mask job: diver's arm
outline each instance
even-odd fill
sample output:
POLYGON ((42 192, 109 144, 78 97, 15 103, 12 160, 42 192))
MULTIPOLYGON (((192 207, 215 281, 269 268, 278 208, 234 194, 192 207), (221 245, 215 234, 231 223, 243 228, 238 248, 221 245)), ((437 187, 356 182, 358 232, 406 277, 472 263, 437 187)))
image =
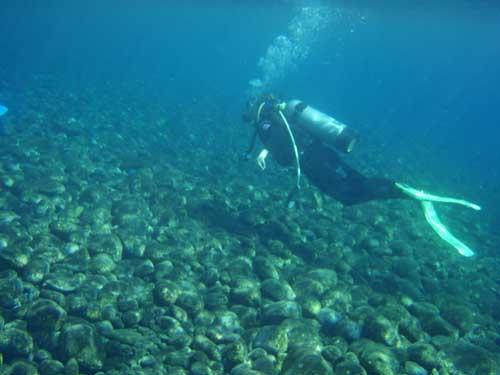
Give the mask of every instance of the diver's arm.
POLYGON ((247 150, 244 154, 247 159, 253 151, 255 147, 258 134, 257 128, 252 135, 249 146, 247 150))

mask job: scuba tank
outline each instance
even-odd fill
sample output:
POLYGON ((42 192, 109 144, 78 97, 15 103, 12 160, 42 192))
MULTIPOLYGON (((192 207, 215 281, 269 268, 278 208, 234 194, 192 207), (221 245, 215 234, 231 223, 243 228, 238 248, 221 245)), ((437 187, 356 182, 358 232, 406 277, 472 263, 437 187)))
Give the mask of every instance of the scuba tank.
POLYGON ((329 145, 334 147, 340 151, 348 153, 352 151, 359 138, 359 133, 350 128, 346 125, 316 109, 309 106, 298 100, 294 99, 287 102, 284 107, 284 113, 296 126, 329 145))

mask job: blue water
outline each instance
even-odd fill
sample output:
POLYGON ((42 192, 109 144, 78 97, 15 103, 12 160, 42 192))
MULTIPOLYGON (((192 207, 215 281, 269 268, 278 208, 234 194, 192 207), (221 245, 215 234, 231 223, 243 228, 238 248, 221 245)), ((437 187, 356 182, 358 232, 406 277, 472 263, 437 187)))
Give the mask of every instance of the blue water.
MULTIPOLYGON (((468 199, 481 205, 484 209, 478 213, 467 212, 457 220, 469 230, 465 237, 480 254, 497 257, 500 240, 496 231, 500 222, 500 47, 500 5, 493 1, 457 1, 439 5, 417 2, 360 2, 355 6, 349 2, 275 1, 271 6, 268 1, 154 1, 140 2, 3 0, 0 10, 0 102, 10 109, 4 114, 0 106, 2 137, 12 137, 32 126, 41 134, 45 125, 71 118, 94 125, 100 122, 99 112, 113 112, 113 102, 119 103, 116 120, 109 124, 118 134, 123 130, 124 118, 166 122, 172 127, 173 141, 224 155, 239 155, 247 146, 251 131, 240 119, 251 90, 273 91, 285 99, 299 98, 360 131, 361 139, 356 151, 345 159, 366 173, 405 181, 435 193, 468 199), (53 97, 67 97, 68 102, 54 102, 53 97), (86 97, 75 106, 71 98, 86 97), (159 109, 156 116, 151 116, 151 108, 159 109), (259 81, 262 88, 251 85, 259 81)), ((83 135, 92 141, 95 129, 90 127, 83 135)), ((212 160, 197 161, 209 171, 212 160)), ((173 158, 182 154, 182 150, 170 151, 173 158)), ((221 177, 235 180, 243 177, 237 175, 221 177)), ((461 210, 444 211, 451 215, 461 210)))
MULTIPOLYGON (((460 193, 464 183, 475 186, 482 199, 491 199, 498 190, 499 175, 488 167, 499 163, 498 131, 499 115, 496 109, 500 94, 498 90, 500 51, 497 41, 499 33, 499 6, 485 3, 460 2, 454 5, 389 5, 351 7, 343 4, 336 8, 339 15, 308 45, 309 55, 270 88, 288 97, 299 97, 359 129, 364 137, 362 147, 376 148, 393 156, 410 144, 417 143, 423 147, 411 155, 416 159, 435 158, 435 168, 444 179, 457 179, 454 190, 460 193)), ((132 1, 123 6, 104 6, 97 2, 64 2, 6 1, 2 7, 0 49, 2 53, 0 99, 13 108, 23 105, 23 89, 36 79, 45 76, 63 79, 66 90, 78 91, 81 84, 91 82, 97 86, 117 82, 141 82, 146 89, 161 96, 166 106, 191 106, 209 100, 213 106, 224 110, 209 115, 237 127, 249 80, 260 76, 258 62, 278 35, 287 35, 289 22, 298 12, 290 3, 278 2, 271 6, 260 2, 243 1, 238 4, 189 2, 180 5, 170 1, 145 5, 132 1)), ((130 103, 139 111, 141 103, 130 103)), ((200 123, 189 126, 204 126, 200 123)))

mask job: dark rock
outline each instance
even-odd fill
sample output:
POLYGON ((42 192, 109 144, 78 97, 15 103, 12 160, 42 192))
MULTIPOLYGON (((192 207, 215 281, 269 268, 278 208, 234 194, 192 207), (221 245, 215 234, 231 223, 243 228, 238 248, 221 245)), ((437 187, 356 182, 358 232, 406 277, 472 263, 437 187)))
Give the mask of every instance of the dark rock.
POLYGON ((341 348, 337 346, 333 345, 327 345, 322 349, 321 353, 322 355, 329 363, 334 364, 338 363, 343 357, 345 353, 345 351, 341 348))
POLYGON ((238 315, 231 311, 225 311, 217 314, 215 319, 208 332, 208 336, 214 341, 218 343, 225 343, 237 341, 240 339, 240 335, 242 331, 238 315))
POLYGON ((156 283, 154 292, 156 301, 161 305, 170 305, 175 303, 180 293, 179 287, 173 282, 168 280, 162 280, 156 283))
POLYGON ((109 255, 113 261, 117 262, 122 259, 123 246, 118 236, 111 234, 101 234, 93 237, 89 240, 89 244, 88 248, 91 256, 103 253, 109 255))
POLYGON ((461 332, 465 332, 469 331, 472 327, 474 323, 474 318, 472 309, 470 307, 453 303, 446 305, 441 308, 443 318, 455 326, 459 328, 461 332))
POLYGON ((458 370, 465 374, 472 374, 476 375, 483 374, 500 374, 500 355, 498 348, 494 351, 489 351, 478 345, 474 345, 463 340, 459 340, 449 346, 446 350, 448 357, 454 364, 457 369, 458 370))
POLYGON ((271 279, 267 279, 262 282, 261 287, 261 291, 263 296, 272 300, 277 301, 291 300, 295 298, 295 294, 293 290, 289 284, 285 280, 271 279))
POLYGON ((214 291, 209 291, 204 297, 204 303, 206 308, 210 310, 215 310, 222 309, 227 305, 228 301, 228 296, 221 290, 212 290, 214 291))
POLYGON ((200 335, 196 335, 192 343, 192 348, 203 351, 210 359, 215 361, 220 360, 220 354, 217 345, 214 344, 211 340, 204 336, 200 335))
POLYGON ((143 278, 149 275, 153 275, 155 271, 155 267, 152 261, 148 259, 144 259, 139 262, 135 265, 134 274, 135 275, 143 278))
POLYGON ((44 349, 40 349, 36 351, 33 356, 33 360, 39 364, 44 361, 52 359, 52 354, 48 351, 44 349))
POLYGON ((283 364, 283 374, 288 375, 301 375, 306 374, 329 375, 333 375, 333 370, 328 362, 317 352, 313 352, 306 350, 301 350, 293 350, 288 353, 283 364))
POLYGON ((156 357, 150 356, 152 355, 147 355, 139 360, 139 363, 141 367, 146 368, 150 368, 156 366, 157 362, 155 358, 156 357))
POLYGON ((204 272, 202 278, 203 282, 206 286, 211 287, 219 280, 220 276, 219 272, 217 269, 211 268, 207 268, 204 272))
POLYGON ((318 315, 322 308, 321 303, 317 298, 313 297, 305 297, 303 296, 299 298, 298 303, 300 304, 303 316, 307 318, 314 318, 318 315))
POLYGON ((248 306, 258 306, 261 302, 261 298, 260 287, 259 283, 252 279, 239 278, 234 282, 234 286, 231 288, 230 295, 230 299, 232 303, 238 304, 242 304, 248 306))
POLYGON ((335 375, 367 375, 366 370, 362 367, 357 358, 353 353, 347 353, 353 355, 348 356, 338 363, 335 367, 335 375))
POLYGON ((79 366, 77 360, 73 358, 72 358, 68 360, 65 366, 64 373, 64 375, 79 375, 79 366))
POLYGON ((359 359, 362 366, 366 369, 369 374, 380 375, 394 375, 398 374, 399 368, 399 362, 394 353, 387 347, 381 344, 378 344, 366 339, 361 339, 350 346, 359 359))
POLYGON ((111 336, 114 329, 114 328, 111 322, 107 320, 103 321, 101 321, 96 323, 95 326, 99 334, 103 335, 105 337, 109 337, 111 336))
POLYGON ((392 267, 394 272, 399 276, 403 278, 418 279, 419 277, 419 265, 413 258, 407 257, 395 257, 391 262, 392 267))
POLYGON ((167 279, 175 272, 175 268, 173 264, 170 260, 166 260, 156 264, 155 269, 154 278, 159 282, 167 279))
POLYGON ((247 349, 244 343, 240 341, 237 341, 224 346, 221 355, 225 371, 228 372, 236 366, 240 364, 244 363, 247 352, 247 349))
POLYGON ((404 320, 399 323, 399 333, 405 337, 408 341, 412 342, 416 342, 422 339, 424 335, 422 328, 418 319, 413 316, 404 320))
POLYGON ((189 315, 193 317, 201 311, 204 307, 203 300, 201 296, 193 292, 181 292, 176 300, 176 304, 180 307, 187 311, 189 315))
POLYGON ((414 303, 409 306, 409 310, 411 314, 422 320, 424 320, 432 318, 438 315, 439 315, 439 309, 434 305, 429 303, 425 303, 424 302, 420 303, 414 303))
POLYGON ((47 275, 44 282, 44 286, 46 286, 56 291, 63 292, 72 292, 76 290, 81 287, 82 283, 85 281, 86 277, 83 273, 74 274, 73 272, 65 270, 60 271, 56 271, 47 275))
POLYGON ((7 328, 7 329, 0 331, 0 351, 3 355, 6 361, 11 361, 18 358, 28 358, 33 351, 33 340, 31 336, 25 331, 17 328, 7 328))
POLYGON ((50 271, 50 263, 43 259, 33 259, 23 270, 24 281, 25 280, 34 284, 39 284, 50 271))
POLYGON ((253 262, 253 267, 256 274, 263 280, 268 279, 274 279, 276 280, 280 277, 276 269, 272 263, 269 259, 261 256, 258 256, 253 262))
POLYGON ((209 366, 208 366, 205 364, 197 362, 196 362, 192 364, 190 368, 190 374, 195 375, 212 375, 213 373, 209 366))
POLYGON ((414 362, 428 370, 431 370, 439 365, 439 357, 437 352, 435 348, 431 345, 423 343, 418 343, 410 346, 407 351, 409 359, 414 362))
POLYGON ((416 363, 415 362, 407 361, 405 364, 405 370, 408 375, 427 375, 429 374, 428 371, 416 363))
POLYGON ((439 316, 435 316, 428 319, 423 320, 422 323, 424 330, 432 336, 442 335, 447 336, 457 336, 457 330, 449 323, 443 319, 439 316))
POLYGON ((323 308, 318 312, 317 318, 321 325, 321 328, 328 334, 333 334, 337 325, 343 318, 341 314, 332 309, 328 308, 323 308))
POLYGON ((67 315, 66 311, 54 301, 46 299, 38 299, 31 308, 28 313, 28 326, 30 330, 37 331, 47 331, 51 332, 60 330, 61 327, 67 315))
POLYGON ((258 323, 258 318, 257 320, 258 314, 256 308, 240 305, 234 305, 230 308, 239 317, 239 321, 242 327, 246 329, 251 327, 255 327, 258 323))
POLYGON ((343 318, 334 328, 334 331, 336 335, 340 336, 347 340, 348 342, 352 342, 361 338, 362 333, 362 329, 361 325, 347 318, 343 318))
POLYGON ((274 355, 282 354, 286 352, 288 345, 288 339, 286 330, 279 326, 270 325, 272 326, 264 326, 260 328, 254 338, 252 343, 254 348, 261 348, 274 355))
POLYGON ((17 361, 10 366, 5 369, 2 369, 2 375, 38 375, 39 373, 36 367, 32 363, 23 361, 17 361))
POLYGON ((252 369, 262 374, 271 374, 276 373, 276 357, 267 353, 267 352, 259 347, 248 354, 248 360, 250 361, 252 369))
POLYGON ((393 323, 383 316, 379 315, 371 316, 366 319, 363 329, 364 335, 374 341, 385 344, 389 346, 396 346, 400 340, 398 335, 397 328, 393 323))
POLYGON ((289 350, 306 349, 309 351, 317 351, 322 345, 321 337, 319 333, 320 329, 319 323, 315 320, 299 319, 291 319, 283 322, 280 327, 287 332, 289 346, 289 350))
POLYGON ((141 311, 137 310, 135 311, 128 311, 124 313, 123 312, 122 319, 123 323, 126 328, 130 328, 137 327, 142 317, 141 311))
POLYGON ((118 311, 124 312, 132 310, 137 310, 138 308, 138 304, 137 300, 128 296, 127 297, 123 297, 119 298, 117 302, 117 307, 118 311))
POLYGON ((171 366, 175 366, 183 368, 188 368, 189 361, 192 354, 192 350, 187 348, 183 350, 178 350, 171 352, 167 353, 165 356, 164 363, 167 365, 171 366))
POLYGON ((80 368, 85 371, 98 371, 102 366, 101 354, 97 345, 94 328, 87 324, 79 324, 66 324, 63 326, 59 349, 63 356, 68 360, 72 358, 76 359, 80 368))
POLYGON ((64 374, 64 369, 65 371, 64 365, 60 362, 56 360, 46 360, 41 363, 39 367, 39 371, 41 375, 60 375, 64 374))
POLYGON ((103 253, 99 253, 101 254, 97 254, 91 258, 89 267, 91 272, 99 274, 108 274, 114 271, 116 267, 115 263, 110 255, 103 253))
POLYGON ((162 337, 164 341, 178 350, 188 347, 192 343, 192 338, 184 329, 177 320, 169 317, 164 317, 159 321, 160 327, 165 328, 165 333, 163 337, 162 337))
POLYGON ((263 311, 263 319, 262 319, 265 324, 278 324, 287 319, 293 319, 301 317, 301 309, 299 305, 295 302, 291 301, 279 301, 281 302, 276 302, 265 305, 263 311))

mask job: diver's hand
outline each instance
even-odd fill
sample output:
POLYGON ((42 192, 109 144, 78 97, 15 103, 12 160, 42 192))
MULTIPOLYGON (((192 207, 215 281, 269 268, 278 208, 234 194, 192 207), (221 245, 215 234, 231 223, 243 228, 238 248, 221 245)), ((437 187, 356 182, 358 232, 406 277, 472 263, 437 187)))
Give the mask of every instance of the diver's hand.
POLYGON ((265 161, 269 153, 270 152, 266 149, 263 149, 259 154, 257 158, 257 163, 262 170, 265 170, 266 168, 266 161, 265 161))

